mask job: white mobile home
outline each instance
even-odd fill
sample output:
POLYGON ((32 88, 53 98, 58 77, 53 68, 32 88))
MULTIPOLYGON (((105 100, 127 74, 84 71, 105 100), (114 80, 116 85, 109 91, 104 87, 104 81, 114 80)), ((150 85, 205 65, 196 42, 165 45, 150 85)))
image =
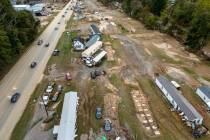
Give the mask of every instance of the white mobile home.
POLYGON ((69 91, 71 92, 66 93, 64 99, 63 107, 61 116, 60 125, 58 126, 59 125, 54 126, 53 134, 55 138, 56 136, 57 138, 57 140, 74 140, 75 136, 76 129, 76 125, 77 111, 78 99, 77 92, 69 91))
POLYGON ((103 58, 106 56, 107 52, 103 50, 104 51, 102 51, 93 59, 94 63, 94 65, 98 64, 101 60, 103 58))
POLYGON ((191 126, 197 125, 201 125, 203 120, 203 118, 197 111, 185 98, 181 93, 181 92, 177 90, 175 86, 166 78, 163 76, 158 76, 157 78, 156 76, 155 82, 156 84, 173 107, 175 109, 182 114, 184 119, 189 123, 191 124, 191 126))
POLYGON ((28 11, 32 11, 31 6, 29 5, 13 5, 13 8, 17 11, 27 10, 28 11))
POLYGON ((90 57, 97 51, 102 47, 102 42, 100 41, 98 41, 95 43, 83 52, 82 53, 82 57, 90 57))
POLYGON ((202 87, 198 87, 196 90, 196 94, 205 102, 209 109, 210 109, 210 87, 206 86, 200 86, 202 87))

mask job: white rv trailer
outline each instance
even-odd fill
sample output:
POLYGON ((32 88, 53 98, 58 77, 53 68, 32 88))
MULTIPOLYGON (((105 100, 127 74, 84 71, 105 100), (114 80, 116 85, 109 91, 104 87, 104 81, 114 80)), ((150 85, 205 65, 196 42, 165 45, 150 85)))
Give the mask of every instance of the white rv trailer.
POLYGON ((86 50, 82 52, 82 57, 90 57, 97 51, 102 47, 102 42, 100 41, 98 41, 95 43, 87 49, 86 50))
POLYGON ((104 51, 102 51, 93 59, 94 65, 98 64, 101 60, 102 58, 106 56, 107 52, 103 50, 104 51))

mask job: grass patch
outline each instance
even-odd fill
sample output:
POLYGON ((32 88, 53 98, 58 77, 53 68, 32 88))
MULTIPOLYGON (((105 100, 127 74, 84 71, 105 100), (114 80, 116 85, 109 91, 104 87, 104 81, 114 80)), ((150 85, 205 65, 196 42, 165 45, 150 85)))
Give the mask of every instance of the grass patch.
POLYGON ((20 119, 16 125, 12 133, 10 140, 23 140, 26 133, 27 133, 28 129, 30 129, 31 128, 30 123, 30 122, 32 118, 34 113, 34 109, 39 97, 41 94, 42 92, 43 94, 43 89, 46 87, 47 83, 44 79, 37 87, 34 92, 30 98, 28 103, 20 119), (36 100, 36 102, 33 101, 36 100))
POLYGON ((193 78, 197 79, 198 77, 197 73, 191 68, 186 67, 182 67, 182 68, 184 71, 185 72, 192 76, 193 78))
POLYGON ((120 29, 123 34, 129 33, 129 32, 125 27, 120 24, 117 24, 118 28, 120 29))
POLYGON ((72 51, 72 39, 76 37, 77 35, 77 33, 75 32, 70 32, 69 36, 67 33, 68 32, 64 32, 59 40, 57 46, 55 47, 59 50, 60 50, 59 56, 55 56, 51 57, 48 63, 48 66, 52 64, 56 64, 59 67, 66 69, 70 68, 71 62, 72 61, 74 60, 72 59, 79 56, 77 56, 78 54, 72 51))
POLYGON ((210 82, 210 78, 209 77, 205 77, 203 76, 202 78, 207 81, 210 82))
POLYGON ((195 71, 187 67, 182 67, 182 69, 186 72, 191 75, 196 75, 196 73, 194 72, 195 71))
POLYGON ((153 47, 152 50, 154 53, 152 54, 156 55, 154 56, 160 59, 165 62, 173 64, 182 64, 184 63, 180 60, 176 60, 169 56, 163 51, 160 49, 153 47))

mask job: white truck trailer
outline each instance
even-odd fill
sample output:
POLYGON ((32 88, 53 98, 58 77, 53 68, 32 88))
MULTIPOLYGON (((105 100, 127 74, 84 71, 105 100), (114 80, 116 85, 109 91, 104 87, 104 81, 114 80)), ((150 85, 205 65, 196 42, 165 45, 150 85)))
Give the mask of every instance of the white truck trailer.
POLYGON ((99 64, 102 59, 103 58, 106 56, 107 52, 103 50, 104 51, 101 51, 93 60, 95 66, 96 64, 97 66, 98 62, 99 64))
POLYGON ((86 57, 90 57, 97 51, 101 48, 102 48, 102 42, 100 41, 98 41, 95 43, 87 49, 86 50, 82 52, 82 56, 83 58, 86 57))

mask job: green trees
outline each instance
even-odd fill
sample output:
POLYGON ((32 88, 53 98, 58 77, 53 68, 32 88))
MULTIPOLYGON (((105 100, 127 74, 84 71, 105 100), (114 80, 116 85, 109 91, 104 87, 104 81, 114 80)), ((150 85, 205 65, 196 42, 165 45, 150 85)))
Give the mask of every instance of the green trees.
POLYGON ((2 27, 0 27, 0 67, 1 65, 0 70, 2 70, 6 65, 6 64, 10 63, 12 59, 12 51, 10 41, 6 33, 2 27))
POLYGON ((122 10, 130 16, 137 19, 142 21, 148 29, 158 29, 162 31, 170 34, 174 36, 183 42, 185 42, 189 49, 193 51, 196 51, 202 48, 210 38, 210 0, 123 0, 122 5, 122 10))
POLYGON ((158 16, 160 16, 161 12, 165 9, 167 2, 167 0, 151 0, 151 12, 154 14, 158 16))
POLYGON ((208 0, 200 0, 196 6, 195 10, 193 14, 193 18, 190 24, 189 35, 188 33, 187 39, 187 43, 190 49, 194 50, 192 51, 198 50, 203 47, 210 38, 210 1, 208 0))
POLYGON ((39 23, 36 21, 31 13, 27 11, 24 11, 16 12, 13 8, 9 0, 1 0, 0 3, 0 54, 0 65, 3 67, 0 67, 0 71, 6 66, 12 63, 25 47, 34 40, 37 34, 39 23))

